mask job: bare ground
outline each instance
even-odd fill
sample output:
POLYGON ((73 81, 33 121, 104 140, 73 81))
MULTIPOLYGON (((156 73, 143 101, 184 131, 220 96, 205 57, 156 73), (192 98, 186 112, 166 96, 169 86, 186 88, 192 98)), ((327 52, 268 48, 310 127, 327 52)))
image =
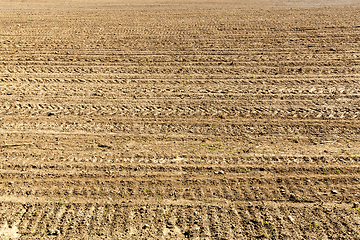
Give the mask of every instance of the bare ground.
POLYGON ((357 0, 278 0, 199 0, 195 1, 189 0, 177 0, 173 1, 165 0, 85 0, 69 0, 65 1, 43 0, 1 0, 0 10, 14 11, 21 10, 33 10, 37 11, 52 10, 67 10, 71 11, 88 10, 134 10, 138 11, 161 10, 195 10, 234 9, 245 10, 252 9, 287 8, 331 7, 360 6, 360 2, 357 0))
MULTIPOLYGON (((279 2, 266 9, 218 9, 204 3, 204 9, 173 10, 121 11, 92 11, 95 1, 85 6, 88 11, 1 11, 0 51, 0 233, 4 239, 235 239, 360 239, 359 192, 360 185, 359 166, 359 113, 359 61, 360 7, 336 7, 283 9, 276 7, 279 2)), ((36 6, 33 1, 3 4, 4 9, 27 10, 22 6, 36 6)), ((49 2, 50 8, 57 9, 57 4, 49 2)))

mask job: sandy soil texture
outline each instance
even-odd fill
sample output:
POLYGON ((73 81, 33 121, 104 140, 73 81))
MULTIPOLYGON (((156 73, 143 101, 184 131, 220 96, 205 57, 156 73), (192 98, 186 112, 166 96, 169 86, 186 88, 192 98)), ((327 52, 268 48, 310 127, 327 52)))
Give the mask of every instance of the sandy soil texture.
MULTIPOLYGON (((360 8, 352 7, 239 9, 199 9, 195 7, 191 10, 104 11, 0 11, 0 231, 1 239, 280 239, 360 239, 359 169, 360 143, 359 107, 360 81, 360 8)), ((20 9, 17 4, 5 4, 9 9, 20 9)), ((35 1, 23 1, 22 4, 34 4, 35 1)))

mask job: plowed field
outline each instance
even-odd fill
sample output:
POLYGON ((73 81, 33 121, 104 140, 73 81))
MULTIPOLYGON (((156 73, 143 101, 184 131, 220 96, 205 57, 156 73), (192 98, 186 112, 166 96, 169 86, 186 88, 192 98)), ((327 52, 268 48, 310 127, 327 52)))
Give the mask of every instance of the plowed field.
MULTIPOLYGON (((360 71, 360 7, 283 8, 245 9, 240 6, 223 9, 210 5, 176 9, 168 9, 159 3, 158 9, 113 11, 93 9, 70 11, 66 8, 46 11, 0 11, 0 239, 266 239, 360 239, 360 71)), ((16 4, 4 3, 6 10, 19 10, 16 4)))

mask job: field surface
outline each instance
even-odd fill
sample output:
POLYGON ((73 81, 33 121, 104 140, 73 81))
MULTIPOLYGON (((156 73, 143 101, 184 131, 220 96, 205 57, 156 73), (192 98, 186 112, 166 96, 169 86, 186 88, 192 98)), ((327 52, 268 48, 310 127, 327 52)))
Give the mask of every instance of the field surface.
POLYGON ((224 4, 214 1, 182 2, 148 1, 66 1, 1 1, 0 26, 0 239, 311 239, 360 239, 360 72, 360 7, 355 6, 357 1, 272 1, 254 1, 248 6, 245 1, 229 1, 224 4))

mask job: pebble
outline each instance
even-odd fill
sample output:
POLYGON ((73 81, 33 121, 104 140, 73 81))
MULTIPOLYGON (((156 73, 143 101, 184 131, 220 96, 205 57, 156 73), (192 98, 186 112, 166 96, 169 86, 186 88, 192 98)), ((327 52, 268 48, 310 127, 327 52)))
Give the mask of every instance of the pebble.
POLYGON ((354 202, 353 207, 354 208, 360 208, 360 206, 359 202, 354 202))
POLYGON ((289 215, 288 217, 292 223, 293 222, 295 221, 293 217, 289 215))
POLYGON ((332 190, 331 192, 332 194, 336 194, 339 193, 335 190, 332 190))

